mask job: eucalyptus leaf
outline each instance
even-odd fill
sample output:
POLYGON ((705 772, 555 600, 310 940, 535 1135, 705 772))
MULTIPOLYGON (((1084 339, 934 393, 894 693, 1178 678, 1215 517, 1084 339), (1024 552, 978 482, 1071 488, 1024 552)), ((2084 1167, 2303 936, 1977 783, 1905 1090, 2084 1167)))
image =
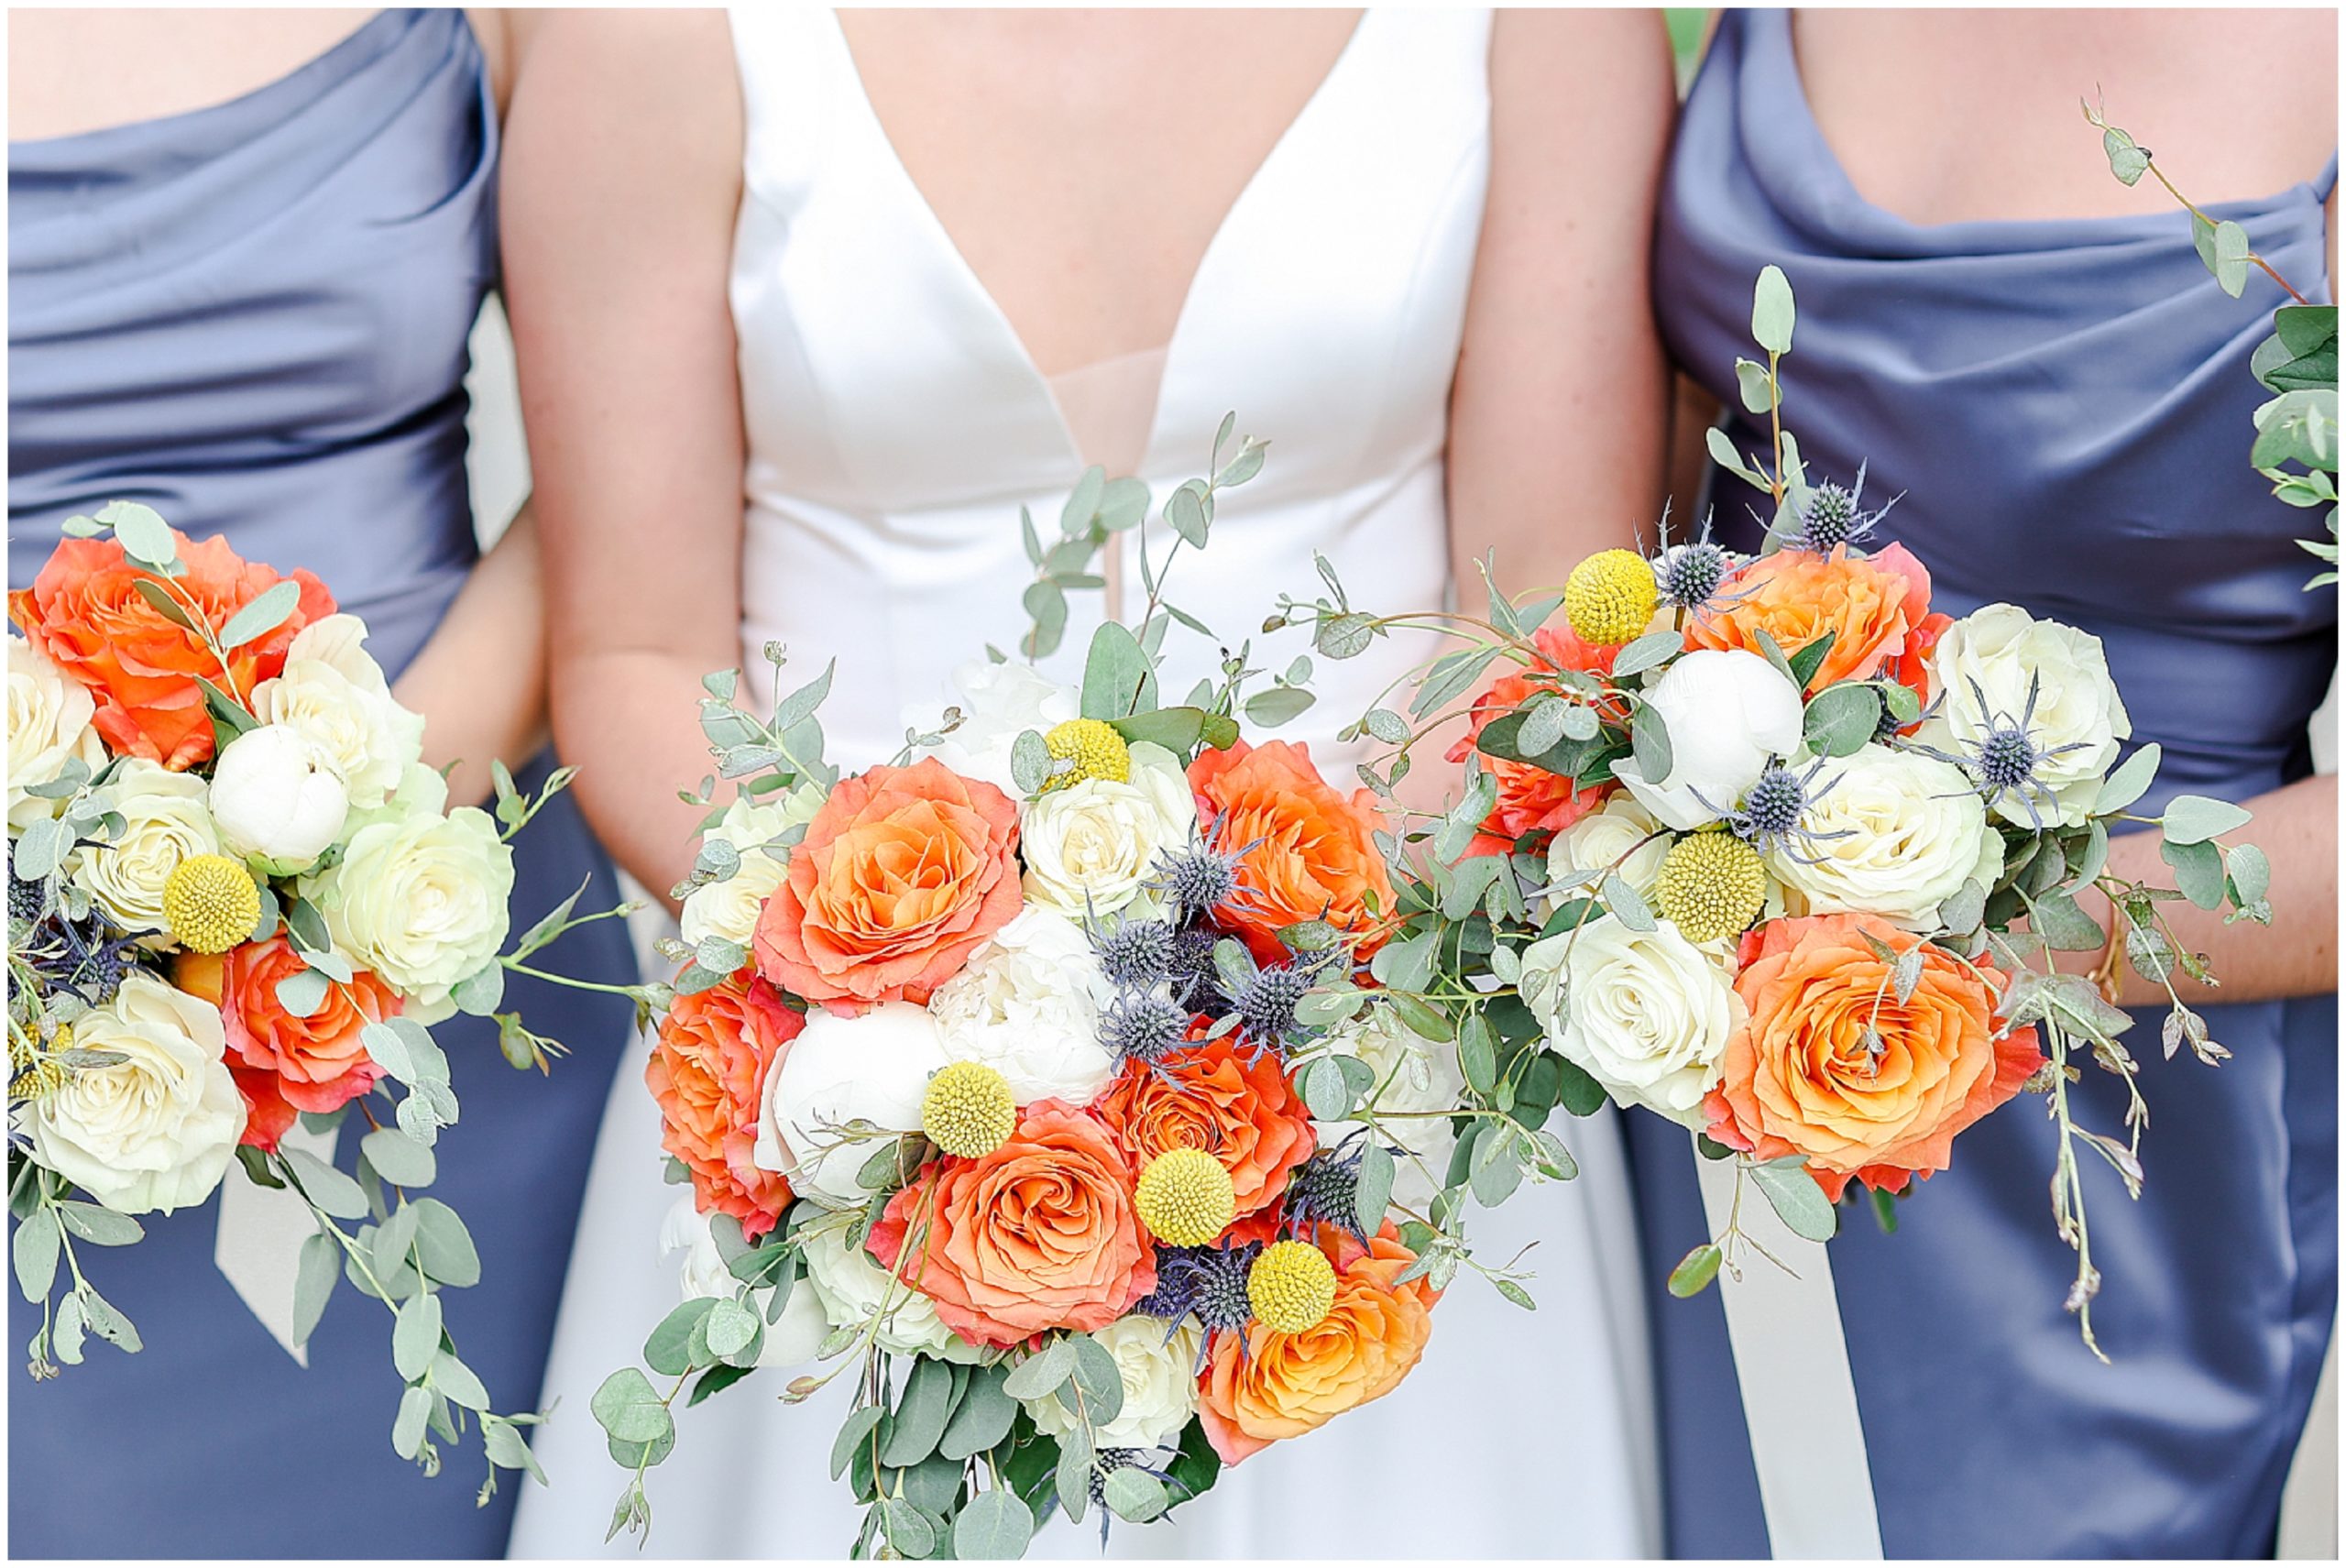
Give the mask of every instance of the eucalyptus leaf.
POLYGON ((2196 795, 2179 795, 2170 800, 2161 818, 2162 834, 2167 843, 2177 845, 2198 844, 2244 827, 2252 820, 2252 813, 2232 803, 2196 795))
POLYGON ((1766 366, 1748 359, 1738 358, 1734 365, 1741 403, 1747 411, 1758 415, 1769 414, 1777 405, 1776 389, 1766 366))
MULTIPOLYGON (((590 1411, 610 1439, 637 1443, 655 1442, 674 1430, 671 1415, 641 1371, 630 1365, 608 1376, 590 1399, 590 1411)), ((838 1464, 836 1449, 834 1478, 844 1466, 838 1464)))
POLYGON ((420 1291, 400 1305, 394 1321, 391 1343, 393 1365, 403 1380, 412 1383, 422 1377, 440 1351, 443 1330, 443 1308, 438 1295, 420 1291))
POLYGON ((999 1488, 980 1493, 964 1505, 954 1521, 951 1539, 955 1558, 965 1561, 1005 1561, 1022 1558, 1036 1527, 1033 1513, 1025 1502, 1010 1490, 999 1488))
POLYGON ((254 598, 236 612, 218 631, 218 640, 224 648, 233 650, 257 641, 280 629, 299 606, 301 585, 292 579, 282 579, 254 598))
POLYGON ((1872 686, 1856 682, 1844 682, 1828 686, 1809 700, 1803 714, 1804 740, 1813 754, 1840 758, 1852 755, 1871 740, 1881 721, 1883 710, 1879 694, 1872 686))
POLYGON ((386 1180, 400 1188, 421 1188, 429 1186, 436 1178, 436 1158, 433 1151, 395 1128, 380 1128, 366 1134, 359 1147, 370 1165, 386 1180))
POLYGON ((1804 1239, 1820 1242, 1830 1240, 1837 1230, 1837 1212, 1797 1157, 1750 1168, 1753 1181, 1788 1228, 1804 1239))
POLYGON ((2158 743, 2151 742, 2140 747, 2106 777, 2097 796, 2091 814, 2098 817, 2122 811, 2135 803, 2151 787, 2163 754, 2158 743))
POLYGON ((1751 328, 1754 340, 1771 354, 1781 355, 1791 352, 1795 317, 1792 290, 1782 269, 1771 264, 1762 269, 1755 286, 1751 328))
POLYGON ((291 1332, 294 1344, 304 1344, 312 1334, 342 1271, 342 1251, 339 1243, 323 1231, 305 1237, 299 1251, 293 1293, 291 1332))

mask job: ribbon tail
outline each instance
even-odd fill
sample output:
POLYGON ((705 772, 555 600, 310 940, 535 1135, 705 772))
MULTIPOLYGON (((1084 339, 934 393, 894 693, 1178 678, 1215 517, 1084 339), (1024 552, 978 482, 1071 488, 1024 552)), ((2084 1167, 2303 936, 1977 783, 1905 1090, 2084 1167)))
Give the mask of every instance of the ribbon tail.
MULTIPOLYGON (((1826 1245, 1794 1234, 1754 1186, 1747 1189, 1737 1222, 1743 1234, 1787 1266, 1783 1269, 1748 1248, 1739 1259, 1740 1280, 1723 1270, 1718 1278, 1772 1554, 1777 1559, 1881 1559, 1883 1555, 1873 1484, 1826 1245)), ((1735 1199, 1737 1161, 1706 1159, 1694 1153, 1705 1207, 1714 1235, 1723 1232, 1735 1199)))
MULTIPOLYGON (((297 1364, 307 1366, 306 1347, 294 1340, 294 1297, 301 1246, 319 1227, 306 1202, 291 1190, 261 1187, 247 1175, 241 1161, 232 1161, 220 1190, 215 1261, 221 1272, 258 1320, 297 1364)), ((340 1129, 313 1133, 298 1122, 283 1135, 280 1147, 299 1148, 332 1164, 340 1129)))

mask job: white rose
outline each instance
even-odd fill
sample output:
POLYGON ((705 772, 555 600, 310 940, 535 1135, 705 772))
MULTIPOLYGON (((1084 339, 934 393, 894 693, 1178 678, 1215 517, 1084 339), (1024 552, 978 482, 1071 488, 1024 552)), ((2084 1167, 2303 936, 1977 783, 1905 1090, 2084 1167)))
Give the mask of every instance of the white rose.
MULTIPOLYGON (((1017 734, 1026 730, 1044 731, 1080 716, 1080 701, 1073 688, 1054 683, 1026 664, 975 661, 960 665, 953 674, 964 721, 926 753, 963 776, 992 784, 1014 799, 1019 795, 1011 767, 1011 754, 1017 734)), ((926 729, 932 721, 915 719, 926 729)))
POLYGON ((125 828, 103 843, 78 848, 66 861, 68 873, 119 927, 131 931, 164 930, 163 889, 172 872, 185 858, 220 852, 220 841, 207 805, 207 783, 195 773, 170 771, 142 758, 124 760, 104 791, 107 805, 125 818, 125 828))
POLYGON ((2028 714, 2030 737, 2041 752, 2074 745, 2078 749, 2040 761, 2034 775, 2052 795, 2032 789, 2035 816, 2027 800, 2009 791, 1996 802, 1996 813, 2017 826, 2077 826, 2087 819, 2105 775, 2119 757, 2119 740, 2131 736, 2131 721, 2113 682, 2099 639, 2060 622, 2035 620, 2016 606, 1993 603, 1958 620, 1940 638, 1928 662, 1938 709, 1915 735, 1918 744, 1967 758, 1988 731, 1988 718, 2013 725, 2028 714), (2029 713, 2032 681, 2036 687, 2033 714, 2029 713))
MULTIPOLYGON (((1165 1321, 1141 1314, 1121 1318, 1091 1336, 1111 1354, 1119 1372, 1124 1398, 1118 1417, 1095 1428, 1094 1440, 1102 1447, 1155 1448, 1173 1446, 1196 1409, 1198 1395, 1199 1331, 1191 1321, 1170 1330, 1165 1321)), ((1038 1430, 1055 1438, 1068 1436, 1079 1423, 1054 1394, 1024 1403, 1038 1430)))
POLYGON ((213 773, 211 809, 222 840, 239 858, 265 860, 275 875, 308 870, 342 833, 349 811, 346 789, 326 757, 307 735, 283 724, 269 724, 245 732, 220 751, 213 773))
MULTIPOLYGON (((680 1267, 680 1289, 685 1300, 707 1297, 734 1298, 740 1284, 725 1266, 707 1217, 698 1212, 691 1195, 680 1197, 663 1219, 659 1237, 663 1255, 684 1254, 680 1267)), ((757 1366, 792 1366, 813 1360, 828 1328, 822 1304, 812 1289, 795 1288, 785 1302, 780 1319, 766 1325, 757 1366)), ((751 1303, 762 1316, 771 1289, 751 1292, 751 1303)))
POLYGON ((1087 778, 1026 801, 1022 807, 1021 847, 1027 869, 1022 885, 1027 901, 1074 917, 1114 914, 1135 902, 1160 851, 1188 843, 1196 819, 1194 796, 1178 760, 1161 746, 1142 742, 1132 745, 1129 782, 1087 778))
POLYGON ((1525 994, 1554 1047, 1594 1077, 1617 1100, 1640 1104, 1692 1127, 1703 1125, 1702 1100, 1719 1080, 1719 1065, 1728 1039, 1746 1011, 1720 962, 1685 939, 1668 920, 1641 934, 1606 915, 1578 928, 1535 941, 1523 954, 1525 994))
POLYGON ((1990 889, 2001 870, 2002 842, 1989 825, 1983 804, 1959 768, 1934 758, 1869 743, 1848 758, 1825 761, 1818 775, 1802 824, 1814 836, 1794 853, 1781 850, 1769 855, 1770 869, 1807 914, 1850 912, 1871 914, 1921 932, 1938 928, 1938 905, 1971 879, 1990 889))
POLYGON ((930 1299, 910 1286, 896 1280, 861 1246, 850 1246, 847 1238, 851 1218, 842 1215, 815 1223, 794 1233, 801 1246, 809 1294, 819 1299, 829 1328, 862 1328, 887 1305, 888 1316, 873 1333, 878 1347, 893 1354, 924 1354, 951 1362, 975 1364, 984 1352, 954 1333, 940 1321, 930 1299))
MULTIPOLYGON (((1379 1113, 1397 1114, 1397 1119, 1384 1124, 1384 1131, 1414 1157, 1398 1161, 1394 1191, 1397 1201, 1421 1212, 1436 1195, 1452 1153, 1453 1135, 1447 1119, 1407 1113, 1450 1109, 1459 1104, 1466 1088, 1453 1048, 1437 1047, 1409 1027, 1391 1005, 1373 1001, 1361 1015, 1332 1029, 1328 1044, 1335 1051, 1354 1056, 1374 1071, 1376 1084, 1369 1100, 1379 1113)), ((1356 1124, 1314 1123, 1321 1146, 1331 1146, 1358 1127, 1356 1124)))
POLYGON ((812 785, 803 785, 770 804, 739 797, 728 806, 721 820, 704 834, 704 840, 728 841, 740 855, 739 867, 729 879, 696 888, 684 902, 679 918, 682 939, 695 947, 711 936, 747 946, 751 941, 763 904, 786 877, 787 861, 762 849, 792 828, 810 823, 823 803, 823 792, 812 785))
POLYGON ((1672 744, 1672 766, 1666 779, 1648 782, 1631 759, 1615 762, 1613 771, 1642 805, 1665 825, 1683 831, 1707 824, 1736 805, 1771 761, 1798 751, 1803 740, 1803 702, 1800 691, 1766 659, 1742 651, 1702 650, 1681 655, 1644 697, 1662 718, 1672 744))
POLYGON ((263 723, 287 725, 314 741, 345 787, 353 805, 373 806, 399 786, 404 769, 421 756, 424 719, 395 702, 380 668, 361 645, 367 630, 359 617, 337 613, 303 627, 291 641, 281 674, 255 687, 251 707, 263 723))
POLYGON ((19 830, 38 820, 55 816, 65 802, 29 795, 24 786, 48 784, 61 774, 70 760, 79 758, 93 774, 106 762, 105 749, 93 724, 93 702, 86 690, 70 678, 43 652, 13 633, 8 635, 6 812, 9 828, 19 830))
POLYGON ((759 1168, 785 1175, 798 1194, 828 1208, 856 1207, 874 1195, 856 1179, 861 1168, 880 1146, 877 1139, 845 1135, 849 1124, 861 1120, 887 1134, 905 1133, 918 1129, 927 1081, 948 1060, 936 1023, 925 1008, 896 1001, 853 1017, 842 1017, 820 1008, 810 1009, 805 1028, 792 1042, 778 1071, 769 1072, 752 1157, 759 1168))
POLYGON ((54 1091, 25 1105, 20 1114, 36 1161, 61 1175, 103 1205, 125 1213, 166 1212, 204 1201, 218 1186, 247 1124, 246 1104, 225 1062, 225 1037, 219 1009, 142 972, 127 974, 112 1001, 78 1017, 73 1025, 76 1048, 118 1054, 126 1059, 112 1066, 77 1069, 54 1091))
POLYGON ((1099 1037, 1100 1015, 1113 993, 1083 930, 1067 917, 1030 905, 974 951, 964 970, 935 992, 929 1005, 948 1058, 989 1065, 1003 1074, 1018 1105, 1050 1097, 1086 1106, 1105 1088, 1116 1067, 1099 1037))
POLYGON ((1557 834, 1550 846, 1547 878, 1554 892, 1547 902, 1551 913, 1557 902, 1595 888, 1595 876, 1621 862, 1618 875, 1640 895, 1648 894, 1673 841, 1633 795, 1618 794, 1610 796, 1601 809, 1588 814, 1557 834))
POLYGON ((426 810, 369 822, 350 835, 342 861, 303 888, 321 909, 335 948, 400 992, 409 1015, 429 1025, 451 1014, 451 988, 496 959, 508 933, 514 875, 512 855, 486 812, 462 806, 444 816, 426 810))

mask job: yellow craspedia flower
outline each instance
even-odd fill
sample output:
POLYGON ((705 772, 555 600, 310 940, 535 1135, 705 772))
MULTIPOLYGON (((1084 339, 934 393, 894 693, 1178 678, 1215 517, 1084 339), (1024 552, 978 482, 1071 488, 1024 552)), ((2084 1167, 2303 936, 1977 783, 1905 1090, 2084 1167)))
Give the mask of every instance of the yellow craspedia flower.
POLYGON ((23 1102, 41 1100, 62 1084, 70 1072, 57 1058, 73 1049, 73 1035, 70 1025, 57 1025, 45 1051, 33 1045, 28 1036, 18 1036, 12 1039, 10 1100, 23 1102))
POLYGON ((1766 890, 1766 872, 1759 853, 1747 842, 1731 832, 1714 830, 1691 834, 1679 839, 1662 860, 1653 889, 1659 910, 1689 941, 1700 944, 1737 935, 1748 928, 1762 909, 1766 890))
POLYGON ((1333 1306, 1337 1281, 1332 1265, 1319 1248, 1302 1240, 1284 1240, 1267 1245, 1253 1265, 1248 1277, 1248 1297, 1256 1319, 1274 1332, 1299 1333, 1319 1325, 1333 1306))
POLYGON ((1046 748, 1051 758, 1072 762, 1074 767, 1058 772, 1044 785, 1046 791, 1069 785, 1086 778, 1123 783, 1130 778, 1130 750, 1122 736, 1106 721, 1080 718, 1056 725, 1043 735, 1046 748))
POLYGON ((260 916, 260 891, 241 862, 218 854, 201 854, 182 860, 166 881, 162 901, 164 916, 170 935, 183 948, 205 954, 223 953, 249 938, 260 916))
POLYGON ((1011 1090, 1000 1071, 981 1063, 965 1061, 950 1063, 931 1078, 922 1102, 922 1132, 947 1155, 975 1159, 996 1151, 1011 1135, 1016 1124, 1016 1109, 1011 1090))
POLYGON ((1617 548, 1596 553, 1573 569, 1566 584, 1564 608, 1573 632, 1590 643, 1607 646, 1623 643, 1641 634, 1654 615, 1660 598, 1653 570, 1645 559, 1631 550, 1617 548))
POLYGON ((1184 1147, 1172 1149, 1155 1157, 1142 1172, 1135 1189, 1135 1208, 1144 1226, 1158 1240, 1176 1246, 1201 1246, 1214 1240, 1236 1219, 1233 1182, 1225 1167, 1206 1150, 1184 1147))

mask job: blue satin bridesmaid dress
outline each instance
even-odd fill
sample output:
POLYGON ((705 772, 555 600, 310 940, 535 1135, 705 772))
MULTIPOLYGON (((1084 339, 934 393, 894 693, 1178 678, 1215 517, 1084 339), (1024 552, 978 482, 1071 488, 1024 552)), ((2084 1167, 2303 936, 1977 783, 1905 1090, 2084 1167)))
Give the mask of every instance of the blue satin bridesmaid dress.
MULTIPOLYGON (((462 11, 388 11, 292 75, 213 109, 9 148, 9 581, 27 584, 56 542, 61 519, 121 497, 147 502, 192 536, 225 534, 247 558, 312 569, 371 628, 370 650, 395 676, 428 639, 476 558, 465 468, 466 335, 496 271, 494 185, 499 131, 482 60, 462 11)), ((478 1439, 430 1481, 392 1453, 388 1434, 401 1388, 389 1361, 389 1316, 378 1302, 339 1290, 301 1368, 269 1336, 216 1270, 211 1204, 152 1222, 144 1244, 91 1258, 94 1283, 138 1324, 147 1348, 132 1357, 93 1342, 85 1364, 37 1387, 18 1368, 9 1397, 9 1551, 34 1557, 494 1556, 502 1553, 520 1476, 507 1472, 496 1500, 477 1509, 478 1439)), ((503 1411, 535 1406, 593 1141, 629 1015, 619 1000, 517 982, 507 992, 534 1028, 571 1047, 548 1079, 508 1067, 486 1020, 456 1019, 439 1028, 463 1104, 462 1123, 443 1135, 438 1194, 466 1216, 488 1266, 481 1285, 449 1295, 450 1329, 503 1411)), ((524 926, 586 880, 582 909, 616 901, 608 865, 565 799, 519 838, 516 922, 524 926)), ((567 937, 546 959, 563 973, 631 978, 633 960, 619 921, 567 937)), ((39 1320, 12 1290, 11 1335, 25 1345, 39 1320)))
MULTIPOLYGON (((2251 411, 2265 396, 2247 369, 2281 294, 2259 273, 2241 301, 2222 295, 2193 253, 2184 215, 2146 194, 2143 215, 2105 220, 1910 225, 1863 200, 1842 172, 1805 104, 1785 12, 1727 12, 1684 109, 1661 200, 1654 276, 1656 311, 1675 357, 1732 411, 1757 272, 1781 264, 1801 304, 1785 408, 1813 476, 1848 479, 1868 461, 1868 496, 1904 494, 1884 527, 1931 569, 1936 607, 1958 615, 1997 599, 2074 623, 2103 639, 2137 741, 2165 749, 2148 810, 2184 789, 2242 800, 2310 773, 2307 729, 2338 657, 2336 590, 2303 591, 2315 564, 2293 543, 2319 516, 2282 506, 2247 464, 2251 411)), ((2086 1172, 2095 1260, 2105 1277, 2093 1321, 2112 1365, 2095 1361, 2061 1303, 2075 1266, 2049 1213, 2054 1132, 2033 1102, 2005 1108, 1959 1138, 1953 1165, 1902 1203, 1896 1235, 1850 1217, 1832 1257, 1888 1552, 1893 1556, 2269 1556, 2280 1491, 2326 1347, 2337 1296, 2335 995, 2212 1006, 2205 1016, 2234 1058, 2215 1069, 2159 1054, 2160 1011, 2139 1011, 2130 1036, 2152 1110, 2139 1203, 2102 1168, 2086 1172)), ((1653 1292, 1673 1556, 1763 1555, 1767 1546, 1716 1293, 1687 1303, 1653 1292)), ((1653 1278, 1705 1234, 1684 1130, 1639 1117, 1636 1164, 1653 1278)), ((2300 287, 2324 284, 2323 209, 2335 162, 2317 181, 2219 209, 2300 287)), ((2118 1131, 2124 1102, 2117 1080, 2089 1067, 2083 1089, 2088 1124, 2118 1131)), ((1716 491, 1727 543, 1757 547, 1740 486, 1716 491)), ((1739 449, 1765 446, 1766 430, 1731 424, 1739 449)))

